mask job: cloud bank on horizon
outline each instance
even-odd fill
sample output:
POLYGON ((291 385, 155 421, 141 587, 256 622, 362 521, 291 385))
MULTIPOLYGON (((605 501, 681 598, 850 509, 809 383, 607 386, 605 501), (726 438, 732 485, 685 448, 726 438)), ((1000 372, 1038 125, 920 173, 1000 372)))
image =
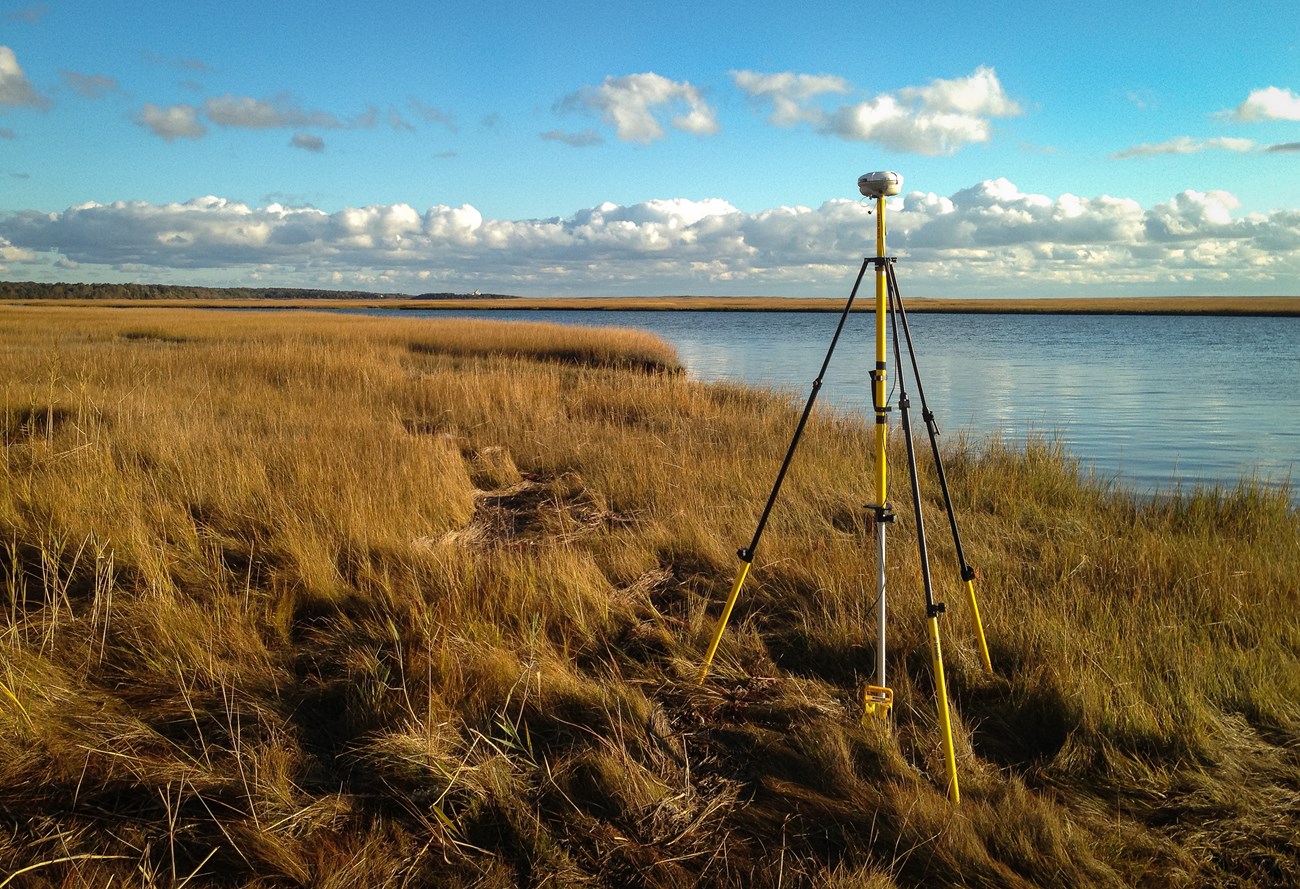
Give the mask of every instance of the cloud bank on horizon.
MULTIPOLYGON (((471 205, 431 207, 422 213, 406 204, 354 207, 330 213, 308 207, 252 206, 208 196, 178 204, 159 205, 140 202, 88 203, 54 213, 27 211, 0 216, 0 258, 15 264, 35 262, 43 255, 57 255, 59 268, 112 267, 152 280, 194 281, 196 273, 220 269, 241 281, 278 286, 319 286, 417 293, 472 279, 497 292, 642 294, 650 280, 672 293, 803 293, 844 283, 875 235, 870 205, 846 199, 745 213, 723 200, 653 200, 626 207, 607 202, 560 219, 490 220, 471 205)), ((1239 203, 1230 193, 1186 191, 1145 210, 1132 198, 1028 195, 1004 178, 982 182, 948 196, 913 191, 889 203, 890 249, 907 259, 907 279, 931 293, 961 291, 989 295, 1020 287, 1048 296, 1093 290, 1145 292, 1154 286, 1195 284, 1212 292, 1214 283, 1228 283, 1235 292, 1300 276, 1300 212, 1234 215, 1239 203)))
MULTIPOLYGON (((436 90, 415 77, 382 95, 321 87, 313 100, 263 53, 247 77, 234 75, 235 56, 210 64, 191 51, 138 53, 133 61, 7 37, 0 49, 0 140, 0 172, 14 193, 0 199, 0 273, 9 279, 108 281, 355 288, 403 292, 476 289, 538 295, 661 293, 827 295, 838 292, 873 245, 874 222, 866 202, 827 195, 823 172, 868 152, 872 167, 901 169, 912 188, 889 205, 890 246, 904 262, 909 289, 924 295, 1300 293, 1300 189, 1292 166, 1299 151, 1300 96, 1287 83, 1247 81, 1209 101, 1165 83, 1111 83, 1063 101, 1067 72, 1036 80, 1029 63, 1009 49, 978 49, 959 66, 933 53, 882 89, 845 55, 836 67, 711 67, 669 56, 677 65, 581 76, 500 62, 507 85, 492 85, 493 72, 440 71, 445 80, 462 73, 457 89, 436 90), (527 95, 507 113, 496 110, 522 89, 527 95)), ((4 17, 17 35, 54 26, 61 11, 29 6, 4 17)))

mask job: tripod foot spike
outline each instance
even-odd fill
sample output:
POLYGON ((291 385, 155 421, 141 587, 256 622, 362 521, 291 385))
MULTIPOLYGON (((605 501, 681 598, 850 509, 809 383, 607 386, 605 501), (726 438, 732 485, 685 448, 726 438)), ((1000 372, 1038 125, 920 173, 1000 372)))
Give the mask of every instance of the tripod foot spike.
POLYGON ((727 600, 716 627, 711 641, 697 676, 697 684, 703 684, 708 673, 730 616, 752 563, 748 561, 742 561, 741 568, 735 579, 727 600))
POLYGON ((938 705, 938 716, 943 738, 944 755, 948 782, 948 797, 954 805, 960 803, 960 793, 958 776, 956 768, 955 747, 951 724, 951 717, 942 657, 937 615, 932 615, 928 620, 928 625, 938 705))
POLYGON ((974 621, 980 653, 985 670, 991 674, 995 672, 993 668, 975 592, 973 579, 965 581, 968 595, 968 599, 974 621))

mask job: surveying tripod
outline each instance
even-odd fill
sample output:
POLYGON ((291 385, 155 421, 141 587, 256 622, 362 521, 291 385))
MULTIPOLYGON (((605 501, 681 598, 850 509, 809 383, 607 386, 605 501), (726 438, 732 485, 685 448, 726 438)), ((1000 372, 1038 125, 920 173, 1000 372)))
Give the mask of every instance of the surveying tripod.
POLYGON ((960 798, 938 621, 946 606, 934 599, 923 518, 909 400, 904 381, 900 340, 900 328, 907 347, 951 531, 962 580, 966 588, 985 670, 993 671, 973 586, 978 573, 966 560, 938 443, 939 429, 933 413, 927 405, 911 334, 894 270, 895 258, 886 255, 885 198, 900 193, 902 180, 895 172, 874 172, 858 177, 860 194, 876 200, 876 255, 863 260, 771 491, 749 545, 737 551, 741 564, 698 674, 699 683, 705 680, 736 601, 754 560, 755 553, 816 400, 835 349, 868 268, 875 268, 875 365, 870 375, 875 429, 877 502, 865 506, 871 515, 876 553, 877 611, 876 679, 863 691, 864 720, 870 717, 889 718, 894 696, 886 681, 886 533, 896 517, 888 501, 888 465, 886 451, 889 427, 888 417, 886 316, 891 322, 894 358, 898 370, 899 411, 906 448, 925 601, 927 625, 937 697, 938 717, 943 739, 949 798, 955 804, 960 798))

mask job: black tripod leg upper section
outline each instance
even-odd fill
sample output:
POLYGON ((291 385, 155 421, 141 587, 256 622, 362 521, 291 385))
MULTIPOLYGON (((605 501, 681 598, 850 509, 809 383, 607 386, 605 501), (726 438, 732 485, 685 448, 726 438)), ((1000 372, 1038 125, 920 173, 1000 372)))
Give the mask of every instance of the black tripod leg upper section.
MULTIPOLYGON (((938 442, 940 431, 933 412, 928 407, 925 396, 915 350, 905 310, 893 267, 889 266, 887 270, 888 284, 892 299, 897 308, 897 318, 901 320, 922 409, 922 413, 928 432, 937 474, 960 568, 962 581, 967 582, 976 578, 976 570, 966 561, 959 530, 938 442)), ((895 343, 897 352, 897 329, 895 329, 895 343)))
POLYGON ((811 413, 835 349, 852 307, 870 260, 865 258, 843 309, 819 373, 815 379, 784 459, 749 545, 738 550, 738 557, 747 564, 752 562, 763 532, 779 494, 785 476, 790 466, 799 442, 811 413))
MULTIPOLYGON (((932 618, 944 612, 944 605, 934 600, 920 492, 917 463, 910 419, 910 405, 903 374, 900 369, 898 376, 899 394, 899 408, 902 430, 907 452, 909 473, 911 484, 919 559, 922 572, 927 617, 932 618)), ((895 359, 901 369, 899 306, 896 284, 890 267, 888 278, 888 287, 895 359)))

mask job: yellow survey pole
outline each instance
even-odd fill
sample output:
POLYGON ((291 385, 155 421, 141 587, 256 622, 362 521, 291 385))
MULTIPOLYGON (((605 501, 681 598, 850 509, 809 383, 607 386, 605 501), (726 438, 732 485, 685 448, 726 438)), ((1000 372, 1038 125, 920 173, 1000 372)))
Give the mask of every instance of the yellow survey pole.
POLYGON ((879 195, 876 201, 877 230, 876 235, 877 262, 876 266, 875 353, 875 373, 873 377, 873 398, 876 414, 876 459, 878 503, 883 506, 887 501, 888 485, 888 470, 886 456, 888 429, 886 406, 886 380, 887 362, 886 339, 887 287, 886 270, 884 260, 886 248, 886 216, 885 195, 879 195))
POLYGON ((883 171, 865 174, 858 179, 860 194, 875 198, 876 232, 875 283, 875 364, 871 374, 875 427, 876 501, 872 504, 877 568, 876 585, 877 638, 875 684, 866 686, 863 699, 864 717, 889 718, 894 695, 887 685, 886 663, 887 647, 886 628, 887 610, 886 587, 886 527, 895 518, 888 505, 888 471, 887 450, 888 436, 886 316, 889 310, 888 259, 886 255, 886 197, 900 193, 902 179, 896 172, 883 171))
POLYGON ((885 312, 889 312, 887 282, 885 278, 885 195, 880 195, 876 200, 876 371, 874 379, 875 390, 872 394, 876 410, 876 495, 882 507, 889 498, 889 464, 885 457, 885 447, 889 440, 889 421, 885 407, 885 312))
POLYGON ((873 403, 875 410, 876 509, 874 527, 876 538, 877 580, 877 634, 875 683, 867 688, 864 694, 864 714, 888 720, 892 709, 892 692, 887 685, 886 664, 886 527, 891 516, 888 510, 888 472, 887 449, 888 431, 886 376, 887 370, 886 327, 887 300, 886 253, 886 194, 876 196, 876 249, 875 366, 873 376, 873 403))

